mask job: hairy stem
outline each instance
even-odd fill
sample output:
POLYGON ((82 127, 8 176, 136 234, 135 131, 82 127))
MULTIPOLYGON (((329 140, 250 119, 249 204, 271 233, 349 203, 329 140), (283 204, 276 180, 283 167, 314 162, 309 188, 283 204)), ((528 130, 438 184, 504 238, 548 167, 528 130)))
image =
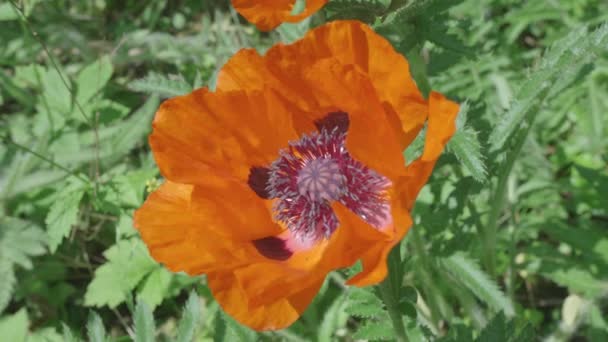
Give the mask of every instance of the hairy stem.
POLYGON ((483 246, 485 263, 488 271, 491 276, 495 276, 495 270, 496 266, 495 258, 496 240, 499 217, 503 209, 506 196, 507 186, 509 176, 529 134, 531 128, 535 120, 538 110, 548 93, 548 89, 539 94, 537 105, 531 107, 524 117, 531 117, 527 122, 521 122, 526 126, 514 138, 515 141, 513 149, 507 153, 507 157, 500 171, 498 180, 490 199, 491 206, 489 216, 488 223, 484 232, 484 242, 483 246))
POLYGON ((389 265, 388 275, 384 281, 377 286, 382 300, 383 301, 388 312, 395 332, 396 341, 403 342, 409 342, 401 314, 398 307, 399 299, 399 287, 395 287, 396 283, 391 275, 397 274, 401 274, 401 270, 395 269, 395 267, 401 267, 400 246, 396 245, 390 253, 388 259, 388 267, 389 265))

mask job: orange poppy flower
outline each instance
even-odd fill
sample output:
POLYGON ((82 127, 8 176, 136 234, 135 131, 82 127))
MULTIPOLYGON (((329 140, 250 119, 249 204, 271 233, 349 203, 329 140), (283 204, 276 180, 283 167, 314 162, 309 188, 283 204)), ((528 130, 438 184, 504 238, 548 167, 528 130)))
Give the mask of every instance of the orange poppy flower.
POLYGON ((294 23, 302 20, 322 8, 329 0, 306 0, 306 6, 304 10, 297 14, 292 14, 293 7, 297 0, 232 0, 232 5, 242 16, 255 25, 260 31, 268 31, 272 30, 284 22, 294 23))
POLYGON ((135 223, 152 256, 173 271, 183 271, 192 275, 206 274, 208 286, 225 311, 243 324, 257 330, 280 329, 293 323, 313 299, 329 271, 350 266, 361 258, 363 270, 348 281, 349 285, 364 286, 381 282, 387 274, 386 255, 404 236, 412 223, 409 212, 419 191, 426 182, 438 157, 454 131, 458 105, 434 91, 426 101, 418 90, 408 71, 408 62, 384 39, 362 23, 353 21, 335 21, 310 31, 304 38, 290 45, 275 45, 263 57, 253 49, 242 50, 232 57, 220 72, 215 93, 205 88, 165 101, 155 116, 150 142, 156 162, 167 181, 149 197, 135 215, 135 223), (402 152, 427 124, 425 147, 421 156, 406 166, 402 152))

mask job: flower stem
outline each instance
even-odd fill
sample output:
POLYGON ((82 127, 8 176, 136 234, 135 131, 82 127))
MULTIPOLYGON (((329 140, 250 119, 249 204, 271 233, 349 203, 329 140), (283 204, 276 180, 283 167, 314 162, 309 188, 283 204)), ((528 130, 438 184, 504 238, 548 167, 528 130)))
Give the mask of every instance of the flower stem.
POLYGON ((400 269, 396 269, 396 267, 402 267, 400 253, 400 245, 396 245, 389 254, 388 260, 388 275, 384 281, 378 285, 378 290, 381 298, 390 316, 396 337, 396 341, 401 342, 408 342, 409 340, 407 336, 401 313, 398 306, 399 300, 399 286, 402 279, 399 279, 397 283, 394 275, 402 273, 400 269))

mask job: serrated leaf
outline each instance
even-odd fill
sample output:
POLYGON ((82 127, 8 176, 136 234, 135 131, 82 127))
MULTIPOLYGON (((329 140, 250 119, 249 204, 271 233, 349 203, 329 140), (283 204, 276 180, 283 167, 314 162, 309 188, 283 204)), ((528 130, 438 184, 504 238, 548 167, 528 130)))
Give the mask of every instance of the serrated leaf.
POLYGON ((16 280, 13 268, 13 264, 7 259, 3 257, 1 250, 0 252, 0 279, 2 279, 0 282, 0 312, 1 314, 9 304, 13 293, 16 280))
POLYGON ((327 14, 327 18, 330 20, 345 19, 356 19, 365 22, 372 23, 376 17, 381 15, 385 12, 391 1, 383 0, 333 0, 323 7, 327 14))
POLYGON ((139 298, 136 307, 134 316, 135 324, 134 328, 135 334, 135 342, 155 342, 155 326, 154 319, 152 311, 145 301, 139 298))
POLYGON ((445 11, 451 7, 457 5, 464 0, 419 0, 417 1, 408 1, 406 5, 391 13, 381 25, 382 26, 386 26, 400 23, 402 24, 413 19, 430 18, 445 11))
MULTIPOLYGON (((52 112, 56 112, 60 115, 56 116, 65 120, 72 110, 72 95, 67 87, 71 87, 70 80, 54 69, 51 69, 42 75, 42 85, 43 91, 42 95, 43 107, 52 112)), ((59 127, 63 124, 55 125, 55 128, 59 127)))
POLYGON ((463 42, 462 39, 454 34, 448 32, 449 29, 443 21, 433 20, 432 22, 426 23, 423 27, 424 33, 427 40, 444 49, 464 56, 468 58, 475 58, 474 50, 463 42))
POLYGON ((376 317, 384 312, 384 305, 380 299, 369 289, 356 288, 350 290, 348 295, 347 302, 345 309, 346 312, 353 316, 367 318, 376 317))
POLYGON ((317 342, 330 342, 335 340, 334 333, 339 329, 345 326, 349 317, 345 310, 347 302, 344 292, 340 297, 336 298, 324 314, 318 329, 317 342))
POLYGON ((348 298, 348 303, 371 303, 379 305, 383 305, 381 301, 373 292, 371 288, 353 288, 349 289, 348 298))
POLYGON ((81 187, 66 187, 58 196, 51 206, 45 220, 47 226, 48 242, 50 252, 54 253, 65 237, 67 237, 71 231, 72 226, 77 223, 80 202, 85 193, 85 189, 81 187))
POLYGON ((145 276, 158 267, 148 254, 146 247, 140 239, 132 238, 133 239, 121 241, 104 252, 104 255, 108 261, 96 269, 93 280, 88 286, 85 295, 85 305, 90 306, 108 306, 112 308, 125 301, 128 295, 138 284, 145 276))
POLYGON ((12 315, 2 317, 0 320, 0 335, 4 341, 26 341, 27 337, 29 321, 26 309, 22 308, 16 313, 12 315))
POLYGON ((481 332, 479 336, 475 341, 478 342, 492 342, 496 341, 515 342, 531 342, 536 340, 535 332, 531 326, 526 322, 522 327, 518 327, 513 320, 507 320, 507 319, 502 312, 496 315, 484 328, 481 332))
POLYGON ((153 308, 161 304, 169 289, 172 277, 172 274, 163 267, 159 267, 153 271, 146 277, 138 294, 138 296, 153 308))
POLYGON ((86 326, 88 341, 93 342, 106 342, 106 333, 104 325, 102 320, 98 314, 92 311, 90 311, 86 326))
POLYGON ((27 342, 71 342, 65 339, 57 332, 55 328, 51 327, 45 327, 37 330, 30 333, 27 338, 27 342))
POLYGON ((83 68, 78 75, 76 82, 77 86, 77 91, 76 98, 80 105, 84 105, 94 97, 99 92, 104 88, 111 77, 113 72, 113 67, 109 56, 106 55, 100 58, 96 61, 83 68))
POLYGON ((65 342, 79 342, 79 340, 73 333, 69 326, 64 323, 62 323, 62 341, 65 342))
POLYGON ((193 91, 192 86, 185 81, 182 76, 171 78, 155 73, 151 73, 141 79, 133 81, 129 84, 129 88, 132 90, 149 94, 155 94, 165 98, 183 95, 193 91))
POLYGON ((514 316, 514 308, 512 303, 498 287, 494 281, 484 272, 481 269, 478 264, 463 253, 457 253, 449 257, 441 259, 441 262, 447 272, 448 272, 457 280, 472 291, 478 298, 496 310, 502 310, 507 316, 514 316))
MULTIPOLYGON (((483 183, 487 177, 487 172, 476 131, 469 127, 468 128, 464 122, 457 125, 459 127, 448 144, 448 148, 455 154, 457 158, 471 174, 476 181, 483 183)), ((468 110, 468 106, 465 102, 462 106, 458 117, 465 117, 468 110)))
POLYGON ((188 342, 193 341, 200 317, 201 314, 199 298, 195 291, 191 291, 187 301, 184 307, 178 329, 177 338, 177 342, 188 342))
POLYGON ((552 48, 548 50, 540 64, 540 69, 532 75, 532 77, 523 83, 510 108, 505 114, 490 136, 490 142, 493 151, 500 150, 513 133, 532 122, 537 112, 535 106, 547 96, 553 88, 562 88, 561 84, 556 81, 564 75, 569 75, 572 69, 577 69, 595 59, 599 48, 608 45, 608 23, 590 34, 584 28, 572 31, 569 35, 554 43, 552 48))
POLYGON ((214 341, 228 342, 233 341, 253 342, 257 340, 257 333, 249 328, 238 323, 222 311, 219 311, 216 316, 214 337, 214 341))
POLYGON ((346 312, 353 316, 365 318, 369 318, 374 317, 383 312, 383 307, 375 304, 369 303, 351 303, 345 308, 346 312))
POLYGON ((353 338, 363 340, 368 340, 372 341, 381 340, 394 340, 394 329, 389 321, 367 321, 364 325, 358 328, 357 331, 353 334, 353 338))
POLYGON ((158 108, 159 100, 158 96, 151 96, 140 108, 127 119, 121 123, 119 127, 108 143, 107 142, 100 152, 102 155, 115 158, 122 158, 122 156, 130 151, 148 134, 151 129, 151 122, 154 114, 158 108))
POLYGON ((31 257, 43 254, 45 250, 46 233, 32 223, 18 219, 9 217, 0 217, 0 249, 3 258, 12 263, 15 263, 27 269, 32 269, 31 257))

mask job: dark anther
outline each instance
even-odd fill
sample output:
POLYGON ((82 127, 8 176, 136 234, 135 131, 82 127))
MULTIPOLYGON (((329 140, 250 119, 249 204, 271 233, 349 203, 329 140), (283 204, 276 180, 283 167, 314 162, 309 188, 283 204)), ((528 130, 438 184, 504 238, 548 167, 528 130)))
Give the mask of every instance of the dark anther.
POLYGON ((255 193, 259 196, 264 199, 269 199, 270 196, 266 188, 269 178, 269 169, 264 167, 251 167, 248 179, 248 184, 255 193))
POLYGON ((256 240, 251 241, 260 254, 270 259, 283 261, 289 259, 293 253, 287 247, 284 240, 276 237, 267 237, 256 240))
POLYGON ((323 129, 330 131, 337 127, 339 132, 346 133, 349 127, 349 118, 347 112, 338 111, 336 112, 331 112, 321 119, 314 122, 319 132, 323 129))

